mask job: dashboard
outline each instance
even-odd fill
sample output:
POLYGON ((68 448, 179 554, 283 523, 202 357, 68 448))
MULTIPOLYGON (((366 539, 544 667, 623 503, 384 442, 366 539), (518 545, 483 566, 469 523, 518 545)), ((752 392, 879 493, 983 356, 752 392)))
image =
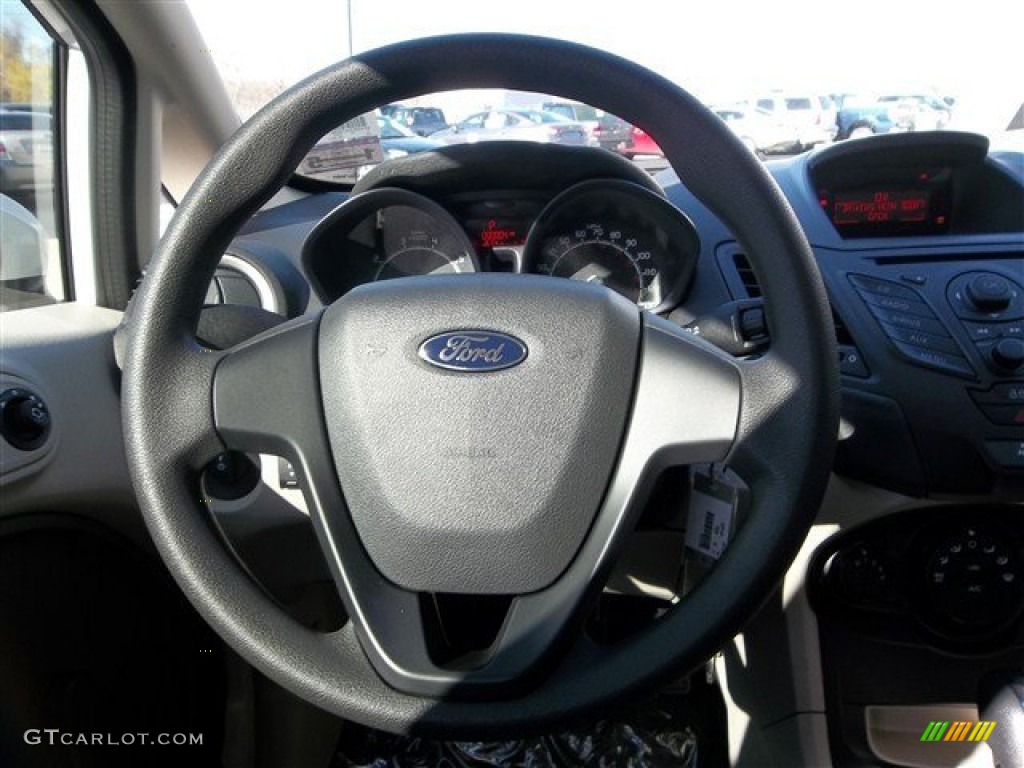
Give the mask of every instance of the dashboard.
MULTIPOLYGON (((831 299, 840 347, 845 431, 835 463, 841 475, 918 498, 985 494, 1010 500, 1024 498, 1024 241, 1024 171, 1020 154, 989 152, 986 138, 966 133, 937 132, 897 135, 840 143, 768 165, 808 236, 831 299)), ((349 194, 328 190, 256 215, 233 242, 228 258, 251 264, 269 282, 248 294, 293 294, 277 302, 293 314, 317 310, 364 283, 410 275, 449 273, 530 273, 601 283, 649 310, 691 327, 737 303, 769 313, 743 244, 668 171, 655 179, 615 154, 588 148, 490 142, 449 147, 393 160, 374 169, 349 194)), ((725 316, 726 324, 740 337, 750 333, 744 318, 725 316)), ((756 352, 763 344, 740 344, 742 350, 756 352)))

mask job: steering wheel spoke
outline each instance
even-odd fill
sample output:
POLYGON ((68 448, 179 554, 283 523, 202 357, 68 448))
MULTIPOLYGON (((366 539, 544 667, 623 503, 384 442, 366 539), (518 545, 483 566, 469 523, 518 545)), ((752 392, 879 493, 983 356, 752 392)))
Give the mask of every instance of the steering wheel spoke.
POLYGON ((235 450, 278 455, 295 460, 308 451, 301 446, 323 435, 324 427, 316 366, 318 316, 278 326, 223 354, 213 378, 212 391, 214 422, 217 432, 225 445, 235 450))

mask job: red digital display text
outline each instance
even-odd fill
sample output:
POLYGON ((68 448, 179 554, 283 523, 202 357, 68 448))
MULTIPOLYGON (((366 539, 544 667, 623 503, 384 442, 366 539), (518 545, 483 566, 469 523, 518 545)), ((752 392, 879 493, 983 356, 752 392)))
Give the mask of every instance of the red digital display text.
POLYGON ((833 206, 833 220, 838 225, 902 223, 917 223, 926 221, 929 213, 929 192, 921 190, 875 190, 866 192, 836 193, 833 206))
POLYGON ((506 222, 490 219, 484 222, 477 236, 477 246, 484 248, 489 248, 518 245, 524 244, 525 239, 522 233, 522 228, 518 228, 510 222, 506 222))

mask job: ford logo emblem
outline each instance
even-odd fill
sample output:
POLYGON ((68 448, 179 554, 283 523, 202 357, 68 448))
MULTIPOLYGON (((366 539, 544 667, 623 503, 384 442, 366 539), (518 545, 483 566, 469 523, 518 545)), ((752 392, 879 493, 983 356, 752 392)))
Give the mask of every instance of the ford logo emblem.
POLYGON ((445 332, 431 337, 421 344, 418 353, 421 358, 432 365, 449 370, 469 372, 485 372, 506 369, 517 365, 527 358, 528 351, 526 345, 515 337, 494 331, 472 330, 445 332))

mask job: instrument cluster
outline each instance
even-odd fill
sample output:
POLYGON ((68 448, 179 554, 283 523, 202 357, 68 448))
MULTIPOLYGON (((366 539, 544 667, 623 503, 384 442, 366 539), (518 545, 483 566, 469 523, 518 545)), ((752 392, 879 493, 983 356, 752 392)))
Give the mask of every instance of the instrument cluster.
POLYGON ((598 283, 625 296, 646 311, 670 310, 682 297, 692 277, 700 244, 691 220, 665 198, 628 180, 600 179, 577 183, 547 201, 528 194, 505 193, 439 202, 418 193, 395 187, 381 187, 353 196, 332 211, 313 229, 303 246, 303 262, 314 289, 326 304, 365 282, 418 275, 484 272, 502 272, 534 274, 598 283))

